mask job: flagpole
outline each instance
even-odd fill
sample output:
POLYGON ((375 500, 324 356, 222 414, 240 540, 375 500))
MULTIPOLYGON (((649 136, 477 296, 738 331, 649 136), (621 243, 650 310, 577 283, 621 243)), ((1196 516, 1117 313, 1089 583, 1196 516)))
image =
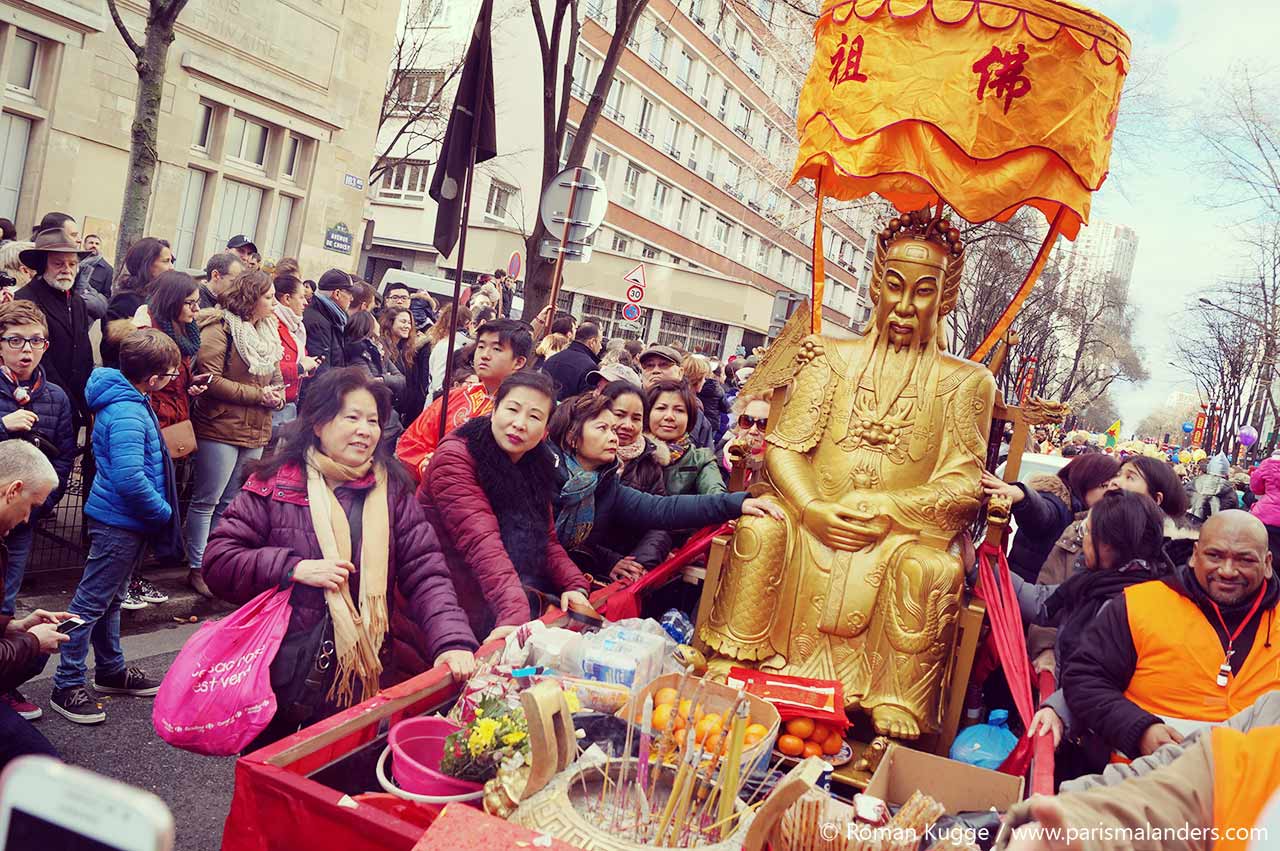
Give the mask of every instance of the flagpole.
MULTIPOLYGON (((468 153, 468 166, 466 172, 453 298, 453 306, 448 337, 446 363, 442 388, 443 392, 438 432, 438 441, 445 437, 450 394, 452 385, 453 362, 458 321, 466 244, 469 227, 469 218, 476 153, 481 122, 477 103, 472 103, 471 132, 468 153)), ((478 99, 483 99, 490 69, 489 65, 490 51, 482 51, 478 84, 474 89, 478 99)), ((491 18, 486 23, 486 27, 491 27, 491 18)))

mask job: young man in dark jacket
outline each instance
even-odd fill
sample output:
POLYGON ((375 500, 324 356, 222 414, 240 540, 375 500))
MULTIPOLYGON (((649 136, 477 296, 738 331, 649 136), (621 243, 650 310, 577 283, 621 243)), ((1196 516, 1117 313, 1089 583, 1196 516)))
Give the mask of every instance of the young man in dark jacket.
POLYGON ((58 476, 58 483, 44 505, 37 508, 30 523, 22 523, 9 534, 7 541, 9 556, 4 578, 4 592, 0 615, 12 617, 30 552, 33 533, 31 524, 55 507, 66 486, 76 449, 71 402, 62 389, 48 381, 40 364, 48 344, 48 327, 43 313, 33 302, 22 300, 0 306, 0 441, 24 440, 45 448, 58 476))
POLYGON ((1113 750, 1131 758, 1148 755, 1168 742, 1178 742, 1192 726, 1222 722, 1269 691, 1280 689, 1280 635, 1272 635, 1280 596, 1280 585, 1273 573, 1266 529, 1260 521, 1243 511, 1233 510, 1217 513, 1204 524, 1190 563, 1168 578, 1132 586, 1104 606, 1066 663, 1061 680, 1073 716, 1103 738, 1113 750))
POLYGON ((325 271, 318 283, 318 290, 304 311, 303 321, 307 334, 307 354, 321 361, 314 378, 331 369, 345 366, 344 335, 348 314, 353 298, 354 281, 349 274, 336 268, 325 271))
POLYGON ((68 240, 62 229, 43 231, 36 236, 34 248, 20 252, 20 261, 38 273, 30 283, 16 292, 15 299, 35 302, 45 314, 49 329, 49 352, 43 363, 47 378, 64 390, 71 399, 76 416, 76 429, 88 423, 88 409, 85 399, 85 386, 93 366, 93 356, 88 332, 89 320, 84 301, 73 289, 80 260, 88 254, 68 240))
MULTIPOLYGON (((34 754, 57 756, 56 749, 28 722, 42 716, 40 708, 26 701, 18 691, 19 686, 42 671, 49 657, 67 637, 57 631, 57 624, 69 616, 65 613, 51 614, 41 609, 22 619, 14 620, 11 613, 0 615, 0 690, 6 695, 0 702, 0 768, 18 756, 34 754)), ((47 458, 31 444, 16 440, 0 441, 0 538, 7 536, 15 527, 27 521, 31 511, 42 504, 57 485, 57 476, 47 458)), ((7 547, 0 541, 0 567, 5 567, 8 559, 7 547)))
POLYGON ((589 390, 587 375, 599 366, 602 341, 599 326, 591 322, 583 322, 577 329, 574 339, 566 349, 548 358, 541 368, 557 383, 559 401, 589 390))

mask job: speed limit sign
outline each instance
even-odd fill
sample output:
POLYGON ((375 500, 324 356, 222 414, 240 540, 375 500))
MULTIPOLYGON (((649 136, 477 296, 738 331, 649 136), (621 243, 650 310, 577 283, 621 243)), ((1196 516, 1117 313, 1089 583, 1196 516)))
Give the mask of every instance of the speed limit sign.
POLYGON ((641 286, 633 285, 628 287, 626 295, 629 302, 636 303, 640 302, 644 296, 644 290, 641 286))

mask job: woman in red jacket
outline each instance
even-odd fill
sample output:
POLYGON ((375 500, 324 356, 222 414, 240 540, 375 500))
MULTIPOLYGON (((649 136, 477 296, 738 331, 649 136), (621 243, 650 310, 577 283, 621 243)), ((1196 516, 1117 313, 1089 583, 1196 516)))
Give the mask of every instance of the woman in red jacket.
POLYGON ((306 355, 306 331, 302 318, 306 305, 306 291, 300 279, 291 275, 282 275, 275 278, 273 282, 277 302, 274 309, 278 322, 279 334, 284 354, 279 367, 285 387, 285 406, 272 414, 273 438, 281 427, 297 417, 297 401, 302 380, 314 373, 318 366, 318 359, 306 355))
POLYGON ((555 390, 550 378, 538 372, 517 372, 502 383, 496 395, 493 416, 473 419, 441 440, 417 493, 446 553, 459 601, 467 611, 475 635, 498 639, 542 612, 542 598, 551 596, 564 610, 573 599, 585 604, 590 581, 577 567, 556 539, 551 510, 552 499, 559 489, 555 457, 543 441, 554 406, 555 390))

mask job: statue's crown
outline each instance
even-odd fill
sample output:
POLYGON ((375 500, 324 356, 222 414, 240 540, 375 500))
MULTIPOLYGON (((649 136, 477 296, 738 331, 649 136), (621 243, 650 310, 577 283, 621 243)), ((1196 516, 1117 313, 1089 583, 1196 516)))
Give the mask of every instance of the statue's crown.
MULTIPOLYGON (((956 257, 960 257, 964 250, 959 229, 952 226, 950 220, 942 217, 940 204, 937 213, 932 215, 928 206, 918 211, 905 213, 889 221, 878 237, 881 247, 886 251, 891 250, 894 244, 905 239, 927 240, 936 244, 946 252, 956 257)), ((946 257, 945 253, 940 260, 946 257)))

